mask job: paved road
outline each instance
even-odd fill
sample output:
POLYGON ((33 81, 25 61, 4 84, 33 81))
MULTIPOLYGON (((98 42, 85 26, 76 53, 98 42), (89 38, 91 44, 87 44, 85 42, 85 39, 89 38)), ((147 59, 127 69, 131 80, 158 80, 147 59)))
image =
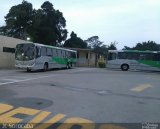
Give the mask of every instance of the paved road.
MULTIPOLYGON (((159 110, 160 106, 160 72, 147 72, 129 71, 125 72, 116 70, 112 70, 92 68, 77 68, 69 70, 54 70, 46 72, 34 72, 28 73, 24 71, 14 70, 0 70, 0 123, 6 123, 13 122, 17 123, 21 122, 44 123, 49 123, 43 126, 43 128, 47 127, 52 123, 62 122, 66 123, 68 122, 73 123, 79 121, 83 123, 87 123, 91 122, 98 123, 142 123, 146 122, 157 123, 160 121, 160 114, 159 110)), ((116 125, 110 124, 99 127, 95 126, 101 129, 105 128, 104 126, 108 127, 107 129, 115 127, 120 128, 128 127, 125 125, 116 125)), ((36 129, 42 128, 41 125, 36 129)), ((62 124, 62 126, 58 128, 64 128, 62 124)), ((87 129, 92 128, 90 127, 86 127, 87 129)), ((141 125, 138 127, 142 128, 141 125)))

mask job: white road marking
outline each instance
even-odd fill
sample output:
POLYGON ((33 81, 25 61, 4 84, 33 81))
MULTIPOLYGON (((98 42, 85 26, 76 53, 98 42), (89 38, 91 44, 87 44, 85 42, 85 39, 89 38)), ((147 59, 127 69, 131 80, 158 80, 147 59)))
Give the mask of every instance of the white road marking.
POLYGON ((14 84, 15 83, 29 81, 38 79, 45 78, 53 76, 56 76, 54 75, 50 75, 48 76, 43 76, 35 78, 31 78, 22 80, 19 80, 15 81, 17 80, 10 82, 0 83, 0 85, 14 84))
POLYGON ((141 92, 148 88, 154 87, 152 85, 148 84, 143 84, 141 85, 140 85, 134 88, 133 88, 129 90, 136 92, 141 92))
MULTIPOLYGON (((43 76, 42 76, 35 78, 31 78, 31 75, 30 78, 17 76, 13 76, 5 77, 8 79, 2 79, 1 77, 0 81, 2 80, 3 81, 7 80, 6 81, 8 82, 0 82, 0 87, 2 85, 12 84, 20 82, 30 81, 43 78, 51 77, 59 75, 60 74, 54 74, 56 75, 51 74, 53 75, 43 76)), ((71 73, 81 72, 85 71, 89 71, 92 69, 84 69, 76 70, 78 69, 73 69, 73 70, 66 73, 66 74, 71 73)))
POLYGON ((94 69, 94 68, 87 69, 83 68, 85 69, 79 69, 81 70, 74 69, 71 71, 69 72, 71 73, 82 72, 86 71, 90 71, 94 69))
POLYGON ((24 76, 11 76, 11 78, 16 79, 28 79, 26 78, 31 77, 29 76, 27 77, 26 75, 24 76))
POLYGON ((15 79, 0 79, 3 80, 14 82, 19 81, 21 80, 17 79, 19 80, 15 79))

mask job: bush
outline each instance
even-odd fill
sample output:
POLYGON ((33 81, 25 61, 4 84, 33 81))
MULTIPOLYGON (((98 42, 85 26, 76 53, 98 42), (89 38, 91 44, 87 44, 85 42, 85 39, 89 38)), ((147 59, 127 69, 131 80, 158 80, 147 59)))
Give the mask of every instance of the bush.
POLYGON ((105 68, 106 66, 105 62, 98 62, 99 68, 105 68))

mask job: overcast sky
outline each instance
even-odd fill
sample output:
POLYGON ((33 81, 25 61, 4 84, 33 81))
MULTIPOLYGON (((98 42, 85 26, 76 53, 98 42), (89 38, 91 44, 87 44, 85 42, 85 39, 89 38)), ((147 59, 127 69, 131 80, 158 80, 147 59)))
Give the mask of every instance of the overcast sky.
MULTIPOLYGON (((107 45, 114 41, 118 42, 117 49, 122 49, 126 45, 132 47, 138 42, 152 40, 160 44, 160 0, 48 0, 53 4, 55 9, 59 9, 63 14, 67 22, 67 28, 69 32, 74 31, 80 37, 84 40, 90 37, 95 35, 99 36, 100 40, 104 42, 107 45)), ((4 16, 8 13, 9 9, 14 5, 20 4, 23 0, 13 0, 15 1, 7 0, 1 0, 0 9, 0 26, 5 24, 4 20, 4 16)), ((34 8, 39 9, 42 4, 45 0, 27 0, 32 3, 34 8)), ((68 36, 69 39, 70 32, 68 36)))

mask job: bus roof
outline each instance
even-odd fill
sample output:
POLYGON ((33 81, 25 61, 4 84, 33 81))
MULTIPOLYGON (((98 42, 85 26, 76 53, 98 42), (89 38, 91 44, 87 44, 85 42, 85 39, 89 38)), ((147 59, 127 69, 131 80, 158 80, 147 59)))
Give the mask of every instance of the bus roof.
POLYGON ((74 50, 73 50, 60 47, 53 46, 41 44, 39 43, 19 43, 22 44, 35 44, 36 46, 45 47, 57 49, 64 50, 72 52, 78 52, 74 50))
POLYGON ((152 51, 148 50, 144 51, 136 50, 108 50, 108 52, 115 52, 113 53, 122 52, 129 52, 127 53, 131 52, 135 53, 133 52, 138 53, 160 53, 160 51, 152 51))

